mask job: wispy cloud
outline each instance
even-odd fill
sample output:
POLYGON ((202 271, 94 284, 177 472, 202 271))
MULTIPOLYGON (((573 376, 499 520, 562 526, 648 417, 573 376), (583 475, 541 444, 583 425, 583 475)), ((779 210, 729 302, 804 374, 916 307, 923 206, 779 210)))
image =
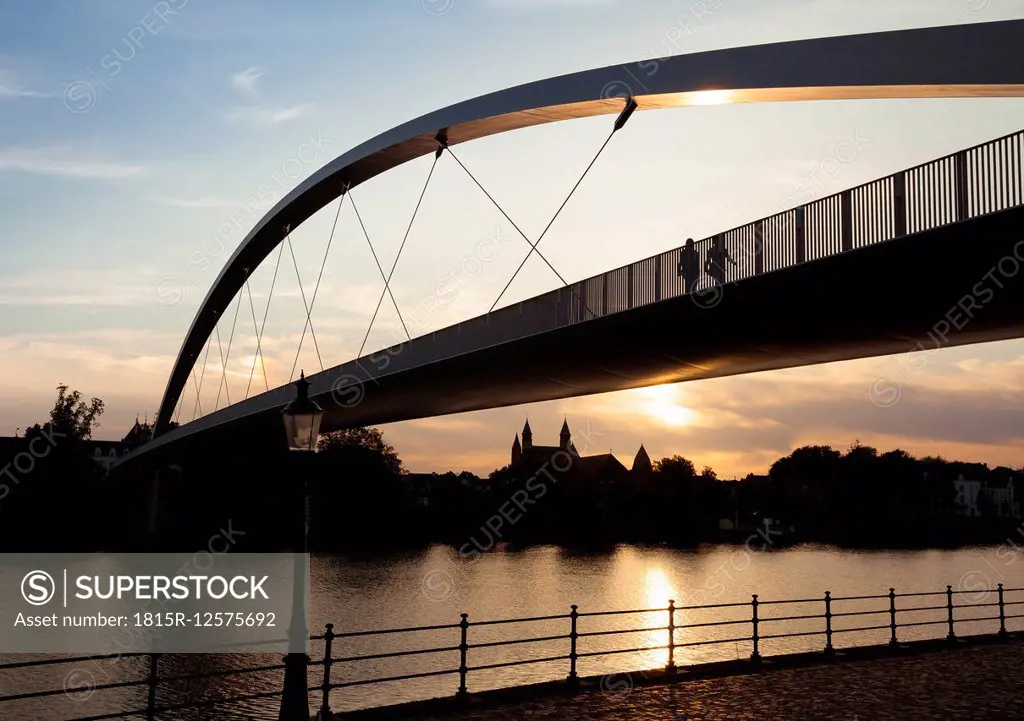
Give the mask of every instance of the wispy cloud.
POLYGON ((7 98, 44 98, 55 97, 55 94, 27 89, 17 82, 12 72, 0 69, 0 99, 7 98))
POLYGON ((193 198, 183 198, 172 196, 167 196, 155 195, 147 198, 150 202, 173 207, 191 209, 233 209, 238 206, 238 202, 224 198, 213 196, 205 196, 193 198))
POLYGON ((257 81, 264 76, 264 70, 259 67, 251 67, 235 74, 231 78, 231 83, 235 88, 245 92, 255 92, 257 81))
POLYGON ((89 158, 74 157, 72 149, 67 147, 29 148, 0 148, 0 174, 5 171, 83 179, 113 180, 137 177, 146 173, 148 168, 142 164, 125 163, 89 158))
POLYGON ((30 272, 17 276, 0 277, 0 306, 38 307, 43 306, 65 306, 70 307, 95 306, 114 307, 141 306, 154 303, 154 289, 158 276, 153 271, 146 269, 113 269, 105 271, 90 270, 85 271, 48 269, 30 272))
POLYGON ((271 126, 301 118, 309 115, 315 107, 313 104, 307 103, 281 108, 272 108, 252 106, 238 108, 225 114, 227 120, 233 122, 242 121, 251 123, 258 126, 271 126))

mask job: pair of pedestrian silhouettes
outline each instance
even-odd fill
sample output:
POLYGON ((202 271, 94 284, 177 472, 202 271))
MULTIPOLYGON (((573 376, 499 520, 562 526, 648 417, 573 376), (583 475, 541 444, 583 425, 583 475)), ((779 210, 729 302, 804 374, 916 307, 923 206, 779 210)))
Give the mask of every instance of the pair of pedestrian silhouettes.
MULTIPOLYGON (((732 258, 727 249, 722 238, 715 236, 712 241, 712 245, 708 252, 702 271, 713 280, 715 285, 721 285, 725 283, 726 263, 737 266, 737 262, 732 258)), ((699 255, 694 245, 694 241, 690 237, 681 251, 678 272, 679 276, 683 277, 685 285, 685 292, 689 293, 695 290, 701 269, 699 255)))

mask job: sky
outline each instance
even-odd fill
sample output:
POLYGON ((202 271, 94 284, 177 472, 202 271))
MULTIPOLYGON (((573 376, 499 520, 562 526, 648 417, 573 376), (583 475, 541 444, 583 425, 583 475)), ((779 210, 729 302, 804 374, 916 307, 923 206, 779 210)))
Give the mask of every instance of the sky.
MULTIPOLYGON (((263 0, 0 0, 0 436, 44 419, 60 382, 107 403, 97 438, 120 438, 138 416, 153 416, 192 317, 232 250, 265 211, 304 178, 351 147, 412 118, 465 99, 521 83, 585 69, 704 50, 832 35, 1024 18, 1024 0, 316 0, 283 4, 263 0)), ((922 363, 895 356, 623 392, 388 425, 381 428, 412 471, 490 471, 506 462, 513 437, 529 416, 536 443, 554 443, 566 417, 582 454, 612 452, 628 464, 642 442, 654 459, 679 453, 728 477, 763 471, 797 445, 861 443, 1018 467, 1024 464, 1024 341, 939 350, 922 363)), ((713 106, 639 112, 615 138, 545 238, 540 250, 567 281, 579 280, 781 210, 802 183, 820 197, 1024 127, 1024 99, 917 99, 713 106)), ((255 272, 234 324, 222 321, 223 366, 213 348, 204 377, 204 411, 288 380, 293 368, 312 372, 367 352, 393 345, 401 324, 387 301, 366 333, 384 285, 359 221, 386 270, 394 261, 433 158, 413 161, 356 189, 340 211, 334 202, 295 231, 275 277, 276 253, 255 272), (308 333, 297 355, 308 299, 316 286, 315 349, 308 333), (255 360, 256 328, 265 315, 266 378, 255 360)), ((487 312, 530 248, 450 157, 441 158, 392 278, 391 288, 405 317, 453 271, 464 277, 456 301, 409 328, 417 336, 487 312), (499 249, 494 258, 460 271, 488 243, 499 249)), ((458 146, 458 156, 528 235, 536 238, 605 138, 613 118, 602 117, 533 128, 458 146)), ((511 284, 501 306, 560 286, 560 281, 535 254, 511 284)), ((198 413, 194 392, 180 407, 182 423, 198 413)))

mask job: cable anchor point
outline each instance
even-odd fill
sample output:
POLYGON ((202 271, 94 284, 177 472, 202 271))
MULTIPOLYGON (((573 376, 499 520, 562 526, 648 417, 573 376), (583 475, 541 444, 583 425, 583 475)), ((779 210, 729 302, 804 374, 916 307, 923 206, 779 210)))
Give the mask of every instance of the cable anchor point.
POLYGON ((638 105, 634 98, 631 95, 627 100, 624 108, 620 113, 615 123, 613 132, 617 132, 623 128, 638 107, 638 105))
POLYGON ((447 129, 441 129, 434 138, 438 146, 435 153, 435 159, 439 159, 448 145, 447 129))

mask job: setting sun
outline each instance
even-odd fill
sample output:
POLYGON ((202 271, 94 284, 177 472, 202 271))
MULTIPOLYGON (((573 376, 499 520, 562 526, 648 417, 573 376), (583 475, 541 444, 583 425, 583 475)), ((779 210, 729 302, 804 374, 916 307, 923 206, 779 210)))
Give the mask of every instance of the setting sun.
POLYGON ((697 412, 686 406, 679 403, 681 390, 673 386, 664 385, 639 389, 635 392, 639 403, 639 408, 643 414, 666 425, 675 426, 690 426, 699 418, 697 412))

